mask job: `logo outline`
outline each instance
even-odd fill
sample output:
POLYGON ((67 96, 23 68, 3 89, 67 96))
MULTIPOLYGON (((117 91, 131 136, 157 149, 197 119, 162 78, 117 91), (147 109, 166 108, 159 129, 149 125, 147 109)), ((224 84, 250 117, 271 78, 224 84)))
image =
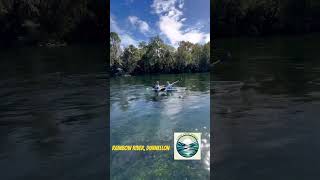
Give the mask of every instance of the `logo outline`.
POLYGON ((201 133, 197 132, 174 132, 174 160, 201 160, 201 133))

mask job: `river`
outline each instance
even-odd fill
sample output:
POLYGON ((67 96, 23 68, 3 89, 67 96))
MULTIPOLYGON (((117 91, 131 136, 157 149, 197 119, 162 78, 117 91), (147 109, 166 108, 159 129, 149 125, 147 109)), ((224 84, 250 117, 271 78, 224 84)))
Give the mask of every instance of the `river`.
POLYGON ((320 110, 320 72, 319 35, 305 35, 307 36, 287 37, 250 38, 221 39, 214 42, 217 49, 229 51, 232 58, 217 66, 211 73, 211 85, 213 92, 211 99, 211 121, 214 125, 213 132, 213 159, 211 168, 213 172, 215 180, 238 180, 257 179, 261 180, 280 179, 284 180, 305 179, 318 179, 320 175, 319 169, 320 163, 320 142, 318 138, 320 134, 320 110))
MULTIPOLYGON (((193 179, 208 179, 210 170, 214 179, 238 180, 255 179, 317 179, 319 175, 320 157, 317 153, 320 149, 319 137, 320 97, 320 66, 318 44, 320 37, 316 35, 294 37, 243 38, 216 40, 216 47, 230 52, 232 58, 216 66, 210 74, 211 82, 208 74, 152 75, 111 78, 110 117, 111 144, 172 144, 172 131, 198 131, 203 133, 204 153, 202 161, 174 161, 172 152, 111 152, 111 176, 119 179, 123 178, 174 177, 193 179), (147 89, 158 79, 161 83, 178 80, 182 80, 178 85, 182 91, 159 97, 147 89), (211 170, 208 166, 210 120, 209 122, 210 103, 211 105, 211 122, 213 135, 211 170), (210 86, 212 94, 209 99, 210 86)), ((4 50, 0 51, 0 160, 1 178, 6 180, 33 179, 102 179, 106 177, 107 160, 106 156, 107 126, 107 78, 104 50, 93 47, 68 47, 64 48, 24 48, 4 50)))
POLYGON ((210 90, 210 81, 209 73, 198 73, 200 74, 146 75, 127 77, 117 77, 110 80, 110 119, 111 145, 171 145, 171 151, 113 151, 111 154, 111 179, 209 179, 210 169, 209 165, 210 155, 210 90), (202 157, 201 161, 181 161, 173 160, 173 132, 202 132, 202 157), (178 91, 170 93, 156 93, 151 90, 152 85, 157 81, 164 85, 167 80, 171 82, 181 80, 175 85, 178 91))
POLYGON ((35 47, 0 50, 0 161, 1 179, 5 180, 44 179, 50 180, 59 179, 63 180, 76 179, 105 179, 107 175, 107 129, 107 81, 105 48, 93 46, 71 46, 62 48, 39 48, 35 47))

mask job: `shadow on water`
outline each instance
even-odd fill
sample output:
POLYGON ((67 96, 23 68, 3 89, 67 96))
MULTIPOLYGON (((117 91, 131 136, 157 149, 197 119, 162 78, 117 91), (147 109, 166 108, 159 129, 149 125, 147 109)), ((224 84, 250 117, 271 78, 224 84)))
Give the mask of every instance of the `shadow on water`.
POLYGON ((233 59, 218 66, 211 74, 211 87, 214 92, 211 96, 211 115, 214 126, 214 158, 212 166, 214 172, 214 179, 226 179, 230 180, 241 179, 313 179, 319 177, 318 169, 320 157, 314 153, 320 150, 320 145, 317 140, 319 124, 318 120, 320 103, 320 65, 319 60, 320 56, 317 49, 317 45, 320 38, 317 34, 299 37, 277 37, 262 39, 249 39, 241 38, 232 40, 228 39, 216 41, 218 47, 230 50, 233 59))
POLYGON ((102 142, 106 141, 106 125, 105 117, 108 116, 106 109, 106 85, 107 77, 104 60, 104 51, 101 47, 79 46, 60 48, 30 48, 12 49, 0 53, 0 110, 0 159, 1 179, 42 179, 46 178, 53 179, 86 179, 90 178, 101 179, 106 178, 106 147, 102 142))

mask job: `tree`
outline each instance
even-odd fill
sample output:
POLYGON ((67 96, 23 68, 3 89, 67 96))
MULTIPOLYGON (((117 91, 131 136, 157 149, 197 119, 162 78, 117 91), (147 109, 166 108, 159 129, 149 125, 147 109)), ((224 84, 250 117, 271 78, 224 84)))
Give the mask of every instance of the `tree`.
POLYGON ((28 42, 31 40, 35 43, 46 42, 50 41, 53 42, 76 41, 105 42, 105 39, 100 38, 102 30, 105 38, 105 29, 106 23, 104 13, 105 15, 104 2, 102 1, 86 0, 56 0, 52 1, 44 0, 0 0, 0 39, 4 40, 0 42, 0 44, 4 44, 6 45, 21 39, 28 42), (33 34, 30 30, 30 27, 33 33, 36 30, 37 37, 36 39, 32 38, 33 34), (35 24, 38 28, 33 28, 35 24))
POLYGON ((117 69, 121 67, 125 73, 131 74, 148 73, 169 73, 192 72, 205 72, 209 70, 210 56, 210 42, 203 45, 199 44, 194 44, 187 41, 183 41, 179 43, 179 47, 177 49, 167 44, 158 36, 151 38, 148 44, 142 41, 138 44, 138 48, 133 45, 130 45, 121 52, 120 45, 120 40, 119 36, 115 33, 110 33, 110 65, 113 71, 110 72, 120 74, 124 73, 118 73, 117 69))
POLYGON ((120 46, 121 40, 117 33, 113 32, 111 32, 110 35, 110 67, 113 72, 116 68, 122 67, 121 66, 121 61, 120 57, 121 53, 121 49, 120 46))
POLYGON ((191 54, 192 56, 192 70, 195 71, 199 71, 200 69, 200 59, 201 61, 203 51, 201 50, 203 50, 203 46, 199 44, 194 44, 192 48, 191 54))
POLYGON ((165 62, 164 61, 164 57, 166 50, 165 45, 162 39, 158 36, 151 38, 150 42, 149 43, 146 48, 146 51, 142 58, 142 62, 143 68, 145 72, 161 72, 163 69, 164 71, 164 66, 165 62))
POLYGON ((134 45, 129 45, 129 47, 125 48, 123 52, 122 59, 122 66, 124 71, 130 74, 131 73, 133 72, 136 67, 137 63, 140 59, 140 54, 139 49, 133 46, 134 45))
POLYGON ((315 32, 319 32, 320 26, 319 19, 320 21, 320 3, 316 0, 220 0, 215 3, 211 3, 213 15, 213 25, 214 23, 213 32, 216 37, 221 36, 246 35, 263 35, 283 33, 303 33, 315 31, 315 32))
POLYGON ((202 71, 207 71, 209 70, 210 60, 210 42, 209 42, 205 44, 204 43, 202 50, 202 51, 199 62, 199 70, 202 71))
POLYGON ((164 48, 165 49, 164 52, 163 61, 162 61, 163 63, 163 67, 162 72, 164 72, 168 73, 174 71, 175 54, 175 48, 171 46, 167 45, 165 45, 164 48))
POLYGON ((190 70, 190 69, 192 65, 192 56, 191 51, 192 53, 193 44, 190 42, 185 41, 181 41, 177 50, 176 57, 176 61, 175 66, 177 71, 182 72, 186 70, 190 70))

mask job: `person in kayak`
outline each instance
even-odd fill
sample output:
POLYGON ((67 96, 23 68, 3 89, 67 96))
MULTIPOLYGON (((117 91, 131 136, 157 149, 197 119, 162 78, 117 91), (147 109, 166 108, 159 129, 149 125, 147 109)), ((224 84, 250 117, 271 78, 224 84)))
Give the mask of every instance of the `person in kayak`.
POLYGON ((173 84, 169 84, 171 83, 168 81, 167 82, 166 89, 169 90, 167 89, 172 89, 173 84))
POLYGON ((156 83, 153 88, 154 88, 155 91, 165 91, 166 89, 166 87, 165 86, 161 86, 159 83, 159 81, 156 81, 156 83))
POLYGON ((173 85, 179 81, 176 81, 170 84, 169 80, 168 82, 167 80, 167 84, 165 88, 167 89, 165 90, 169 90, 173 89, 173 85))
POLYGON ((156 81, 156 83, 154 87, 155 90, 160 90, 160 88, 159 81, 156 81))

